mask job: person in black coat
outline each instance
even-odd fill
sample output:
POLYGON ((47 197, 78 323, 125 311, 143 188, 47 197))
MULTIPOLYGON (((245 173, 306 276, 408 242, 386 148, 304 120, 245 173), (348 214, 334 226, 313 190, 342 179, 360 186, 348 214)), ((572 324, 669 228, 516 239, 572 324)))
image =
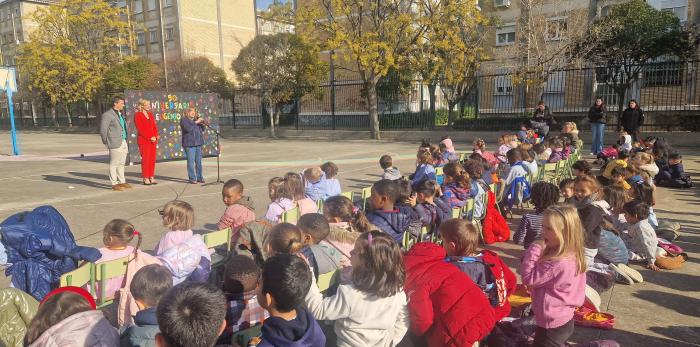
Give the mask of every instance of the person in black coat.
POLYGON ((601 98, 597 98, 594 105, 589 108, 588 117, 591 127, 592 134, 591 153, 593 155, 598 155, 602 151, 604 142, 604 136, 606 123, 607 109, 604 102, 601 98))
POLYGON ((537 107, 535 108, 533 117, 530 121, 533 129, 535 129, 540 136, 540 137, 545 138, 549 132, 551 126, 557 124, 557 123, 550 109, 545 105, 544 101, 540 100, 537 107))
POLYGON ((644 121, 644 115, 642 110, 635 99, 629 101, 627 109, 625 109, 620 120, 620 124, 625 131, 632 136, 632 141, 634 142, 638 141, 639 131, 639 127, 644 121))

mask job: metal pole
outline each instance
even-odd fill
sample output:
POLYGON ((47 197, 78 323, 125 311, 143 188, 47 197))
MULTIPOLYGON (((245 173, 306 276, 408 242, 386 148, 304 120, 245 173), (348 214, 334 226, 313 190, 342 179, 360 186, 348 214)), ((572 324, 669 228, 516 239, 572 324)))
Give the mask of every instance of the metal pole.
POLYGON ((164 77, 165 86, 166 92, 169 88, 168 74, 167 61, 165 51, 165 42, 163 22, 163 9, 161 0, 157 0, 158 12, 158 19, 160 32, 161 44, 161 53, 163 61, 164 77))
POLYGON ((336 128, 336 103, 335 86, 334 63, 334 50, 330 50, 330 75, 331 97, 331 109, 332 125, 332 129, 335 130, 336 128))
MULTIPOLYGON (((20 150, 19 145, 17 139, 17 134, 15 126, 14 113, 14 107, 12 97, 13 92, 10 83, 9 78, 8 77, 5 87, 8 100, 9 115, 11 126, 11 137, 13 152, 14 155, 20 155, 20 150)), ((11 73, 12 77, 14 77, 14 73, 11 73)))

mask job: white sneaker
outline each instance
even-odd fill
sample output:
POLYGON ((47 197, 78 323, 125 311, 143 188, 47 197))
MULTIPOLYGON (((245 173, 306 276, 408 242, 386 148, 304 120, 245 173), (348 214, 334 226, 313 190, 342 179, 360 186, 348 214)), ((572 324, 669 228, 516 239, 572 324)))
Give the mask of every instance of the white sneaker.
POLYGON ((624 272, 618 268, 615 264, 609 264, 609 267, 613 274, 613 278, 616 280, 614 281, 625 284, 630 285, 634 283, 634 280, 624 272))
POLYGON ((640 272, 624 264, 618 264, 617 266, 619 270, 623 271, 627 276, 631 278, 637 283, 641 283, 643 282, 643 278, 640 272))
POLYGON ((589 155, 591 156, 595 156, 596 154, 592 152, 590 152, 589 155))

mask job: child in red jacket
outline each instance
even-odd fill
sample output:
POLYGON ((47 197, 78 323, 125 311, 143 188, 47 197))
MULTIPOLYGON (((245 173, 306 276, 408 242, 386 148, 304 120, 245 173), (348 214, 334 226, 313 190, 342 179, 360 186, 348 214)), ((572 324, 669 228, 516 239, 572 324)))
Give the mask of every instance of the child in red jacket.
POLYGON ((460 219, 452 219, 441 224, 439 231, 447 257, 449 263, 453 264, 472 279, 476 285, 482 289, 495 311, 495 316, 497 321, 509 315, 511 309, 508 298, 516 289, 517 279, 515 275, 495 252, 486 250, 477 251, 479 239, 479 234, 473 224, 466 220, 460 219))
MULTIPOLYGON (((446 251, 435 243, 422 242, 414 245, 404 257, 404 263, 406 271, 405 291, 409 297, 408 306, 412 333, 418 336, 426 336, 428 346, 470 346, 486 337, 491 331, 495 324, 494 312, 482 291, 472 282, 470 278, 456 267, 445 262, 446 251)), ((427 345, 424 341, 418 345, 427 345)))

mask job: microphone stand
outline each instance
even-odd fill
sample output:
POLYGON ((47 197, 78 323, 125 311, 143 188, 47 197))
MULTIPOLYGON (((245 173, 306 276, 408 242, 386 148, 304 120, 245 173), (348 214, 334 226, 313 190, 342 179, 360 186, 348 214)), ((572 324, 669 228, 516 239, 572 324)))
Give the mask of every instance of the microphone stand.
POLYGON ((224 138, 217 129, 211 127, 209 123, 207 122, 203 122, 200 124, 202 124, 208 129, 212 131, 216 134, 217 147, 218 151, 216 158, 217 164, 217 177, 216 181, 205 185, 216 184, 221 184, 225 183, 221 180, 220 173, 220 161, 221 151, 220 138, 224 138))

